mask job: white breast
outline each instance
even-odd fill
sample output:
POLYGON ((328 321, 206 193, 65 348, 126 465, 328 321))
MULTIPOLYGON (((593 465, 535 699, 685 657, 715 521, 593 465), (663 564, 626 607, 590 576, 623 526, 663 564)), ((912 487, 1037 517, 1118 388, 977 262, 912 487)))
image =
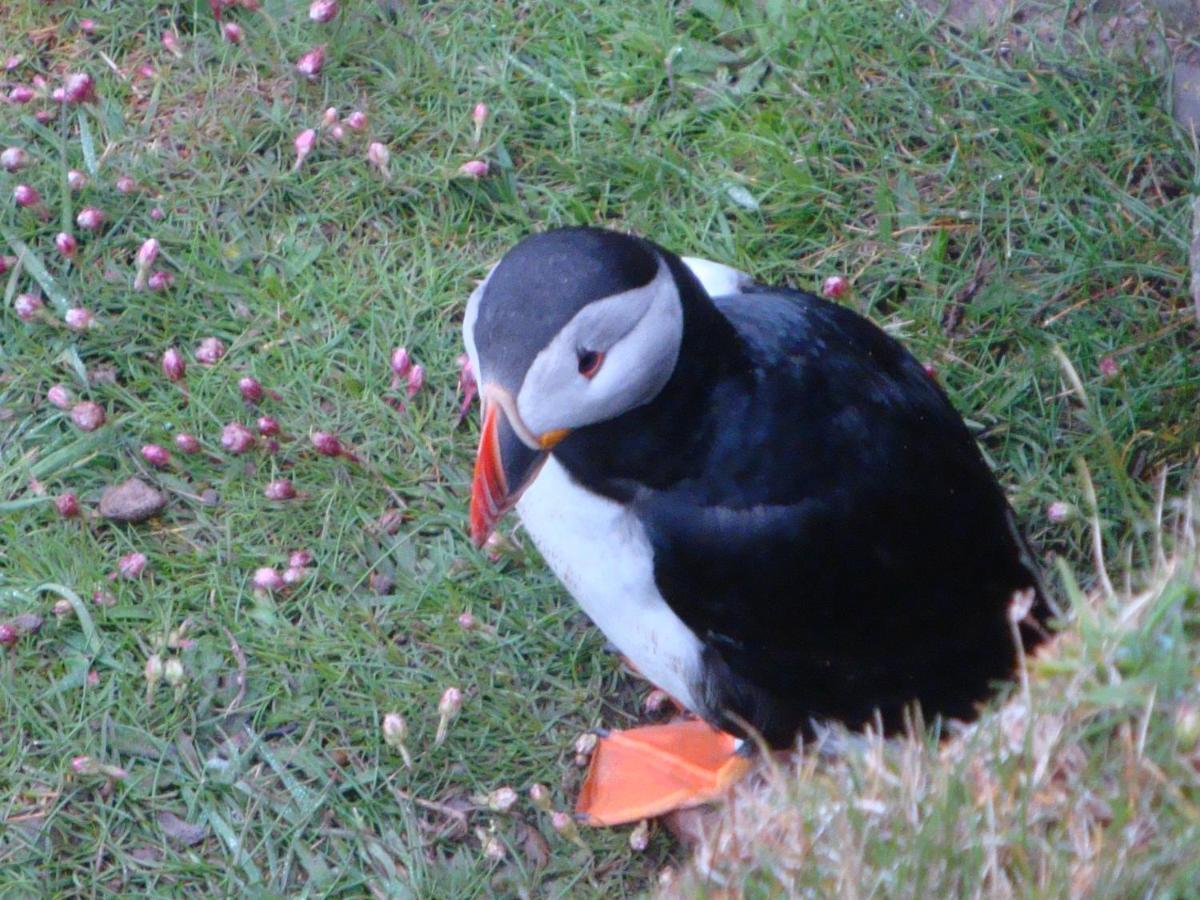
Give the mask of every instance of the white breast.
POLYGON ((563 467, 552 456, 516 505, 523 525, 551 568, 590 618, 647 679, 690 709, 697 710, 694 686, 699 675, 701 644, 695 635, 672 611, 660 595, 653 577, 652 550, 641 523, 619 504, 589 492, 571 480, 563 467))

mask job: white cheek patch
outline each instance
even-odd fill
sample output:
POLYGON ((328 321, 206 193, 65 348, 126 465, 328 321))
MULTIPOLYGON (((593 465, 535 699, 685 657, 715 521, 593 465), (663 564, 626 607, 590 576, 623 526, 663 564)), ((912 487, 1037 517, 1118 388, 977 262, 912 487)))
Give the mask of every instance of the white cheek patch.
POLYGON ((665 385, 674 370, 682 337, 682 306, 673 276, 662 260, 655 278, 644 286, 591 303, 575 315, 536 358, 527 373, 517 397, 517 407, 528 428, 537 435, 559 428, 575 428, 612 418, 650 401, 665 385), (578 373, 578 354, 582 349, 604 352, 606 357, 597 375, 589 380, 578 373))

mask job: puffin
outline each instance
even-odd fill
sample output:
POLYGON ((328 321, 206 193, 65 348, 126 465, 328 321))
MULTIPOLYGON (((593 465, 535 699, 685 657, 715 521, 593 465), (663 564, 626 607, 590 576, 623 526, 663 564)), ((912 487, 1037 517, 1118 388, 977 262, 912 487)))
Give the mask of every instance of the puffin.
POLYGON ((796 289, 763 286, 732 266, 676 254, 642 237, 594 227, 564 227, 528 235, 503 256, 469 297, 463 324, 464 343, 480 387, 482 422, 470 493, 469 532, 480 547, 510 509, 566 590, 635 669, 689 714, 673 722, 602 732, 576 805, 581 821, 613 826, 713 800, 748 771, 757 752, 791 748, 828 722, 893 733, 908 727, 918 706, 925 720, 968 720, 1048 634, 1053 610, 1011 506, 962 418, 934 378, 903 346, 870 321, 844 306, 796 289))

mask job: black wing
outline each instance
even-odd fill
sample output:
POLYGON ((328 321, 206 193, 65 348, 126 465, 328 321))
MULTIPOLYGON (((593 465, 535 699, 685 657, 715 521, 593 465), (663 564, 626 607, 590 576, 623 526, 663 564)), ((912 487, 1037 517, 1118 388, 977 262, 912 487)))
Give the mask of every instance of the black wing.
MULTIPOLYGON (((717 303, 745 341, 753 371, 715 389, 705 411, 711 417, 704 473, 675 485, 637 490, 633 502, 654 547, 656 580, 665 600, 707 645, 709 714, 729 728, 744 718, 775 744, 786 744, 814 718, 834 718, 861 725, 879 710, 887 727, 900 727, 906 704, 919 700, 926 712, 967 718, 995 680, 1010 676, 1016 658, 1006 611, 1013 592, 1036 584, 1005 498, 957 412, 915 358, 878 328, 850 311, 802 293, 770 292, 723 298, 717 303)), ((1036 613, 1046 616, 1040 593, 1036 613)))

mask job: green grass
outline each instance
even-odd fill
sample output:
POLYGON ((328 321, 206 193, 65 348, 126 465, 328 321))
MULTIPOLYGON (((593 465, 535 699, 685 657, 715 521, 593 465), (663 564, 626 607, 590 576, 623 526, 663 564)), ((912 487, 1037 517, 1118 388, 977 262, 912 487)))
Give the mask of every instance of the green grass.
POLYGON ((739 13, 712 3, 396 4, 348 3, 331 26, 309 23, 304 3, 267 0, 261 12, 231 11, 247 35, 238 47, 222 41, 204 3, 45 5, 21 0, 7 8, 0 54, 26 57, 3 86, 85 69, 97 79, 99 103, 36 123, 32 106, 2 108, 0 144, 25 146, 35 162, 18 176, 0 172, 0 226, 46 266, 59 297, 95 311, 100 326, 82 335, 12 315, 12 296, 35 288, 26 266, 4 275, 0 331, 0 618, 36 610, 48 624, 0 655, 0 879, 14 895, 176 892, 452 896, 483 894, 618 895, 645 890, 680 853, 664 835, 637 855, 620 831, 586 831, 583 849, 558 837, 525 799, 506 816, 488 811, 479 797, 502 785, 549 784, 557 808, 569 808, 579 781, 571 744, 587 726, 633 721, 640 692, 527 547, 493 562, 470 547, 464 528, 474 426, 455 427, 458 321, 474 279, 523 233, 555 224, 593 222, 637 230, 676 250, 730 262, 761 278, 813 289, 830 273, 853 277, 851 304, 908 341, 974 424, 1033 539, 1046 554, 1091 570, 1087 517, 1052 525, 1043 512, 1052 499, 1088 509, 1080 473, 1094 482, 1107 558, 1130 568, 1145 564, 1156 475, 1176 494, 1200 439, 1195 327, 1186 293, 1193 163, 1163 109, 1164 79, 1134 62, 1041 48, 1001 55, 985 41, 953 36, 892 3, 747 4, 739 13), (58 519, 50 498, 70 489, 92 510, 103 487, 135 473, 158 483, 171 497, 163 517, 137 527, 58 519), (234 385, 247 372, 281 394, 262 405, 284 425, 280 451, 232 458, 218 450, 223 423, 254 420, 234 385), (367 111, 370 135, 391 147, 390 181, 366 164, 365 138, 323 139, 295 174, 291 139, 330 106, 367 111), (158 373, 160 352, 215 334, 230 346, 221 365, 189 368, 186 394, 158 373), (250 573, 303 546, 315 555, 313 576, 286 596, 255 597, 250 573), (185 682, 146 701, 143 663, 186 621, 185 682), (400 413, 390 403, 388 350, 404 343, 428 369, 428 387, 400 413), (86 436, 42 399, 56 381, 108 408, 108 425, 86 436), (163 295, 131 292, 134 252, 152 234, 177 282, 163 295), (66 266, 52 241, 86 202, 104 207, 110 221, 66 266), (149 473, 137 449, 195 432, 213 452, 149 473), (389 710, 406 715, 413 769, 382 743, 378 724, 389 710), (433 747, 438 696, 455 684, 467 697, 444 745, 433 747), (306 438, 313 429, 335 430, 367 463, 317 457, 306 438), (9 204, 18 180, 38 187, 52 215, 47 223, 9 204), (130 771, 123 782, 72 774, 69 760, 83 754, 130 771), (262 485, 285 474, 308 496, 281 506, 262 499, 262 485), (308 83, 291 66, 302 50, 327 43, 325 71, 308 83), (139 581, 107 581, 120 555, 146 552, 148 571, 139 581), (203 830, 191 847, 165 836, 160 815, 170 812, 203 830), (89 615, 50 616, 61 584, 89 615), (492 164, 486 180, 455 178, 458 165, 477 156, 492 164), (82 195, 65 190, 66 168, 95 168, 82 195), (469 112, 480 99, 492 109, 477 148, 469 112), (372 526, 396 507, 405 515, 394 536, 372 526), (183 58, 162 51, 157 36, 174 26, 183 58), (492 833, 506 849, 500 863, 481 852, 492 833), (370 589, 373 571, 395 580, 388 596, 370 589), (88 41, 74 27, 83 14, 99 23, 88 41), (122 173, 141 185, 133 195, 114 190, 122 173), (466 610, 485 627, 466 632, 456 622, 466 610), (1121 364, 1115 378, 1099 372, 1105 355, 1121 364), (965 294, 958 327, 942 324, 965 294), (1078 391, 1064 377, 1063 358, 1078 372, 1078 391))

